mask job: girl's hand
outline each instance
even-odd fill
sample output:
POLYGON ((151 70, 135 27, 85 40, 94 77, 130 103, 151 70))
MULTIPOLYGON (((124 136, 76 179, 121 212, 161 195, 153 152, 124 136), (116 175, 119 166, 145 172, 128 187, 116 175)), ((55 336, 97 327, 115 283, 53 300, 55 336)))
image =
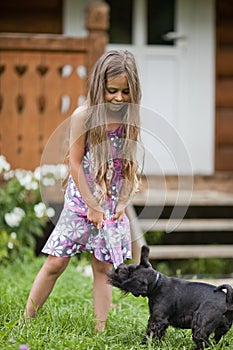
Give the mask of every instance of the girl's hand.
POLYGON ((120 222, 122 221, 125 213, 125 209, 117 210, 116 208, 116 212, 113 218, 114 220, 118 220, 120 222))
POLYGON ((105 213, 103 212, 101 212, 89 207, 88 209, 87 218, 87 219, 95 225, 96 225, 98 229, 101 229, 102 227, 102 223, 106 218, 105 213))

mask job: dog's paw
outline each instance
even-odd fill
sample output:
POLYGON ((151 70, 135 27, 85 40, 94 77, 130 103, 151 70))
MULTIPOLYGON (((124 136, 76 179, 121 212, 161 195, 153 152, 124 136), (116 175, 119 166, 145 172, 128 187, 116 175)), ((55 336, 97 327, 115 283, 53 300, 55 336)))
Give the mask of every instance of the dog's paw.
POLYGON ((153 340, 153 335, 151 334, 150 336, 146 334, 143 338, 141 342, 141 345, 146 345, 153 340))
POLYGON ((144 336, 141 342, 142 345, 146 345, 148 343, 149 337, 148 336, 144 336))

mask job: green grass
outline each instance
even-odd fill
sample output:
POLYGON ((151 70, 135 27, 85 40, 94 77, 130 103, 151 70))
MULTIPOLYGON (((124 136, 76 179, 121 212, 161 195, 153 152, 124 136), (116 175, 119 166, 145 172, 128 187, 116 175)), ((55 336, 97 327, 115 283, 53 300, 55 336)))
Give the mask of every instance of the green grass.
MULTIPOLYGON (((11 350, 19 349, 20 344, 27 344, 30 350, 63 350, 67 349, 84 350, 123 350, 143 349, 172 350, 194 350, 195 346, 191 338, 191 330, 176 330, 170 326, 163 341, 150 342, 143 347, 140 343, 145 332, 148 316, 147 298, 136 298, 131 295, 124 296, 115 288, 113 294, 113 302, 119 305, 116 309, 111 309, 108 320, 107 331, 100 335, 94 335, 93 330, 94 322, 92 300, 92 277, 86 277, 76 269, 77 265, 84 265, 84 260, 78 261, 75 257, 57 282, 53 292, 43 308, 33 322, 22 327, 18 326, 18 322, 21 318, 29 290, 35 276, 43 262, 45 258, 38 258, 31 262, 21 263, 17 262, 5 268, 1 267, 0 272, 0 349, 11 350), (8 341, 14 339, 13 343, 8 341)), ((218 345, 214 345, 209 349, 233 349, 233 328, 218 345)))

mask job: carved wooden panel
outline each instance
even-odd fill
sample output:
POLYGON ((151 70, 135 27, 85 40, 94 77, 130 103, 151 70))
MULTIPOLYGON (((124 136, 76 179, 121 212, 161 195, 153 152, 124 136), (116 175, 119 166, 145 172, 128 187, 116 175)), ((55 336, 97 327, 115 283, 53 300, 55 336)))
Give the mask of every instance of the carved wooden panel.
POLYGON ((57 126, 61 124, 85 98, 86 88, 86 75, 85 54, 81 53, 53 53, 25 52, 16 54, 15 52, 6 52, 0 54, 2 71, 0 75, 0 94, 1 98, 0 119, 0 154, 6 155, 8 160, 14 167, 35 168, 40 162, 40 158, 48 139, 57 126))
MULTIPOLYGON (((108 16, 109 6, 103 2, 93 2, 87 8, 86 17, 86 24, 88 31, 88 36, 84 38, 67 37, 63 35, 21 34, 0 33, 0 154, 4 155, 14 168, 33 169, 40 164, 41 158, 44 148, 55 129, 69 117, 77 106, 85 100, 87 88, 87 77, 96 61, 104 51, 108 40, 107 32, 108 28, 108 16)), ((56 159, 64 142, 62 133, 56 140, 51 157, 56 159)))

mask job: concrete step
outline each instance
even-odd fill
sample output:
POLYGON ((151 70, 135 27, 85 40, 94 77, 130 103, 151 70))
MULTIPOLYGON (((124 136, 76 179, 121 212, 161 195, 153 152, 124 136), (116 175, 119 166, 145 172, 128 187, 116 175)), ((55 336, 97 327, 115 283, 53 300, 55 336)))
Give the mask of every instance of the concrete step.
POLYGON ((201 258, 233 258, 233 245, 165 245, 161 246, 153 245, 154 246, 149 246, 150 250, 150 258, 158 260, 163 259, 178 259, 201 258))
POLYGON ((233 219, 182 219, 184 220, 176 219, 160 219, 156 220, 152 219, 139 219, 138 222, 142 231, 144 232, 153 231, 160 231, 169 232, 174 231, 185 232, 189 231, 191 232, 216 231, 233 232, 233 219))
POLYGON ((150 188, 152 189, 140 191, 134 198, 132 203, 135 205, 179 205, 201 205, 218 206, 233 205, 233 193, 222 192, 214 190, 196 190, 192 192, 183 190, 168 190, 163 191, 156 189, 150 188))
MULTIPOLYGON (((143 219, 138 217, 134 208, 131 204, 127 209, 127 211, 131 224, 133 248, 136 261, 140 261, 140 250, 142 245, 147 244, 145 240, 144 233, 150 231, 156 231, 170 232, 174 231, 181 232, 220 232, 232 233, 233 229, 233 218, 213 219, 156 219, 143 219)), ((156 245, 150 246, 150 258, 158 260, 175 259, 206 258, 233 258, 233 244, 210 244, 176 245, 170 244, 168 245, 156 245)), ((228 201, 229 197, 217 202, 214 200, 208 201, 209 205, 232 205, 232 198, 228 201)), ((143 197, 133 205, 148 205, 148 203, 143 202, 143 197)), ((204 205, 203 201, 197 201, 196 204, 204 205)), ((153 200, 149 205, 156 205, 153 200)))

